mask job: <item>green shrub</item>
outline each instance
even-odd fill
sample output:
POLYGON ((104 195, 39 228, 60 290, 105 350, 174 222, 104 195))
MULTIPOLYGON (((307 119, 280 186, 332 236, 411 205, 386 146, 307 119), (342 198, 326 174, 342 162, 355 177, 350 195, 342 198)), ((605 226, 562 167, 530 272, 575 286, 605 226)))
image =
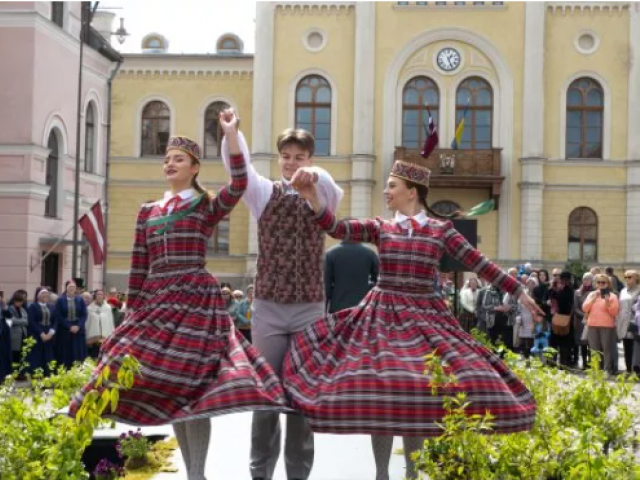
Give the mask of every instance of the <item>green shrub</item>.
MULTIPOLYGON (((493 417, 488 413, 484 416, 467 414, 466 410, 469 404, 463 394, 445 396, 444 407, 447 413, 442 422, 442 435, 425 440, 423 451, 414 453, 418 470, 427 474, 432 480, 640 480, 640 468, 634 453, 638 438, 634 428, 638 408, 633 387, 634 378, 619 377, 614 381, 609 380, 599 366, 598 353, 592 355, 591 368, 584 377, 546 366, 539 359, 524 360, 517 355, 502 349, 506 362, 532 392, 537 402, 537 414, 533 431, 512 434, 491 434, 493 417)), ((447 385, 456 379, 445 373, 446 369, 437 355, 426 357, 426 368, 429 373, 435 372, 432 388, 446 395, 447 385)))
POLYGON ((88 393, 78 411, 75 419, 55 412, 69 403, 72 395, 89 380, 92 364, 77 365, 68 370, 58 367, 50 378, 43 378, 40 371, 29 378, 28 386, 18 388, 16 381, 20 372, 26 367, 26 353, 31 346, 27 345, 23 351, 21 367, 0 385, 0 474, 1 480, 79 480, 88 478, 81 460, 85 448, 91 443, 94 429, 105 421, 101 416, 108 409, 115 410, 118 402, 120 389, 132 387, 134 374, 138 372, 138 365, 136 360, 128 356, 124 358, 115 382, 109 381, 111 374, 109 367, 103 369, 95 384, 96 389, 88 393))

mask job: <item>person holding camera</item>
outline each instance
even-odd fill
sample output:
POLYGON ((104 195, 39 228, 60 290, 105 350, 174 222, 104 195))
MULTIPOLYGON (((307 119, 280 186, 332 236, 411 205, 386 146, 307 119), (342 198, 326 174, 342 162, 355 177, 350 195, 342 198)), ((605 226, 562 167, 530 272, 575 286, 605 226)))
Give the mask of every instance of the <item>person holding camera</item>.
POLYGON ((618 316, 616 320, 617 334, 617 338, 623 342, 625 363, 627 373, 633 373, 634 339, 638 334, 638 329, 634 319, 634 314, 633 307, 640 296, 640 274, 635 270, 627 270, 624 275, 626 287, 621 290, 619 302, 620 306, 618 316))
POLYGON ((611 282, 609 277, 603 273, 596 275, 596 290, 589 294, 583 305, 583 310, 588 316, 587 324, 588 328, 588 341, 591 350, 600 352, 603 358, 605 371, 610 374, 614 373, 613 355, 616 344, 616 319, 619 309, 619 303, 618 298, 611 290, 611 282))

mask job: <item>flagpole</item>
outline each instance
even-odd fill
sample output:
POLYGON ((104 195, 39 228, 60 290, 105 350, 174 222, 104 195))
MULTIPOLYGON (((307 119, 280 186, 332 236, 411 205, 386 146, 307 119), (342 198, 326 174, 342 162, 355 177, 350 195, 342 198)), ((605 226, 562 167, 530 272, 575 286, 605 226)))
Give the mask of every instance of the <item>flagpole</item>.
POLYGON ((44 256, 42 256, 36 264, 30 267, 30 271, 33 272, 34 269, 41 265, 48 256, 57 248, 72 231, 75 227, 71 227, 62 237, 58 239, 56 243, 46 252, 44 256))

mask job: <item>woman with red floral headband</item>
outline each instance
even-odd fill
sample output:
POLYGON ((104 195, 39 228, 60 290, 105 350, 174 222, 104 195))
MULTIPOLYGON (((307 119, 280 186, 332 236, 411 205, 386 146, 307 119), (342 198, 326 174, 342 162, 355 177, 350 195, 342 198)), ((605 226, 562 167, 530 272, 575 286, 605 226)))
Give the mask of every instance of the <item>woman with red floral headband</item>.
POLYGON ((130 354, 140 362, 141 369, 132 389, 121 391, 117 409, 109 416, 122 422, 139 425, 173 424, 187 469, 189 480, 203 480, 210 435, 210 417, 235 412, 259 410, 287 411, 286 402, 279 380, 269 365, 235 328, 227 312, 218 282, 205 268, 208 240, 217 224, 235 207, 247 187, 246 161, 248 150, 237 131, 238 119, 231 111, 220 115, 220 123, 230 147, 231 181, 214 197, 204 190, 197 179, 200 168, 200 147, 187 137, 171 137, 167 146, 163 170, 170 189, 163 200, 143 205, 138 215, 129 283, 126 319, 103 344, 98 366, 91 380, 72 402, 70 413, 74 415, 87 392, 93 389, 96 376, 107 364, 115 376, 124 356, 130 354))
POLYGON ((536 405, 531 393, 498 357, 463 330, 448 309, 442 296, 434 287, 439 260, 446 251, 485 280, 519 298, 520 304, 537 314, 542 313, 517 280, 506 274, 477 251, 453 227, 452 222, 434 213, 427 204, 430 170, 418 165, 397 160, 393 167, 384 192, 388 208, 396 212, 393 220, 339 220, 318 201, 313 176, 300 170, 293 179, 293 185, 315 210, 317 223, 334 238, 377 245, 380 258, 379 281, 358 306, 338 312, 321 319, 297 335, 286 359, 283 381, 293 407, 305 415, 314 431, 338 434, 370 434, 376 463, 376 480, 389 480, 388 467, 394 434, 403 436, 408 478, 417 478, 410 454, 421 447, 423 438, 440 435, 442 430, 438 423, 444 417, 443 397, 464 392, 469 403, 467 413, 484 415, 488 410, 493 416, 493 433, 507 433, 531 429, 535 418, 536 405), (429 373, 425 373, 424 357, 435 353, 441 361, 446 373, 456 376, 455 384, 442 386, 432 393, 429 373))

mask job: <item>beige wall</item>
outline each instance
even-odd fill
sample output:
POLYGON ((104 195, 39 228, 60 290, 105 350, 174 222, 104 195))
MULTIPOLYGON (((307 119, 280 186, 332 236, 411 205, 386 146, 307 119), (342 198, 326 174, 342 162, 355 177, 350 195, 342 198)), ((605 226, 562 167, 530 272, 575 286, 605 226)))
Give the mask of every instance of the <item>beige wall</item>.
MULTIPOLYGON (((467 76, 481 75, 494 86, 494 147, 501 148, 511 170, 505 181, 509 191, 508 208, 478 218, 479 247, 488 257, 505 259, 499 248, 500 222, 509 210, 507 244, 511 251, 509 260, 529 260, 520 257, 521 231, 521 182, 528 182, 521 167, 523 123, 528 113, 523 111, 524 88, 526 3, 508 2, 502 7, 452 7, 400 8, 395 1, 375 3, 375 41, 371 46, 374 56, 373 152, 375 156, 371 194, 371 215, 386 215, 382 193, 391 159, 386 158, 384 135, 399 122, 399 112, 385 112, 388 74, 392 65, 415 39, 427 33, 444 30, 463 32, 469 40, 443 38, 416 49, 400 67, 396 93, 415 74, 432 77, 440 87, 439 144, 446 149, 453 138, 455 87, 467 76), (445 46, 455 46, 463 55, 464 65, 450 76, 434 67, 434 54, 445 46), (500 68, 478 44, 486 42, 500 59, 500 68), (513 95, 505 100, 502 96, 507 83, 512 83, 513 95)), ((629 13, 626 7, 611 9, 562 10, 549 3, 544 14, 543 95, 543 160, 540 172, 543 205, 539 228, 542 232, 542 255, 545 261, 556 263, 566 262, 568 214, 578 206, 590 206, 599 217, 599 261, 617 264, 625 263, 627 166, 622 161, 614 166, 584 162, 560 164, 561 125, 564 109, 563 94, 573 76, 590 71, 596 79, 604 79, 609 153, 605 161, 626 159, 627 137, 640 132, 628 132, 629 13), (574 40, 583 31, 591 31, 600 38, 599 50, 589 56, 576 51, 574 40)), ((346 191, 338 214, 350 215, 354 125, 367 119, 354 118, 356 14, 354 5, 299 5, 295 3, 274 6, 273 39, 273 91, 263 93, 271 96, 272 114, 263 120, 272 124, 270 178, 279 178, 275 140, 280 130, 293 125, 294 95, 296 82, 307 73, 324 74, 332 82, 336 109, 334 135, 336 139, 335 155, 316 158, 316 163, 329 171, 346 191), (328 38, 325 48, 318 52, 309 51, 302 41, 311 29, 320 29, 328 38)), ((163 190, 160 164, 149 159, 138 159, 136 119, 141 101, 152 94, 167 97, 175 111, 175 132, 201 139, 200 114, 204 100, 215 94, 231 98, 240 110, 245 134, 250 142, 254 87, 251 74, 166 74, 149 72, 121 75, 114 83, 111 204, 110 247, 116 253, 110 257, 109 266, 119 270, 127 267, 135 213, 140 202, 161 196, 163 190), (131 183, 132 178, 146 183, 142 187, 131 183)), ((214 271, 239 274, 245 271, 249 248, 249 213, 242 204, 232 213, 230 257, 212 259, 214 271)), ((489 198, 487 189, 433 189, 429 201, 452 200, 467 209, 489 198)), ((217 159, 203 162, 202 180, 216 190, 227 178, 217 159)), ((183 67, 191 61, 181 58, 183 67)), ((167 66, 174 61, 167 56, 167 66)))
MULTIPOLYGON (((212 98, 228 99, 237 108, 241 118, 241 126, 249 145, 251 141, 252 109, 252 74, 176 74, 123 74, 114 82, 113 99, 113 125, 109 195, 110 201, 108 271, 127 272, 130 264, 130 254, 136 215, 141 204, 162 197, 166 188, 163 177, 161 157, 140 158, 138 150, 139 142, 139 117, 142 105, 150 97, 166 99, 174 113, 172 134, 182 134, 201 142, 203 124, 202 117, 204 110, 212 98)), ((249 213, 242 202, 233 210, 229 222, 229 256, 211 256, 208 260, 209 268, 219 274, 244 275, 246 264, 245 256, 248 248, 249 213)), ((228 182, 228 177, 219 158, 207 158, 202 161, 200 178, 205 187, 214 192, 228 182)), ((171 68, 170 58, 166 63, 167 68, 171 68)))

